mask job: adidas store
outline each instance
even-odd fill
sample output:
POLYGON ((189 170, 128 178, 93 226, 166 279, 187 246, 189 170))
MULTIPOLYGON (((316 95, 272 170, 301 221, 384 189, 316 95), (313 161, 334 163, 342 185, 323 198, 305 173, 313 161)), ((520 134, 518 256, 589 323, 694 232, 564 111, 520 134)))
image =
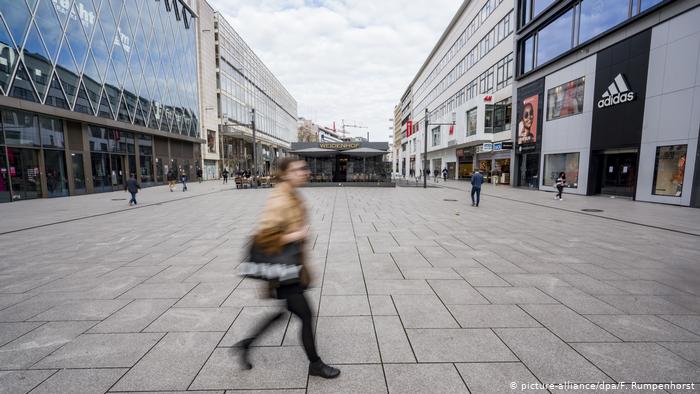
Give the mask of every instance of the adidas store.
MULTIPOLYGON (((567 179, 565 193, 587 195, 608 195, 632 198, 636 200, 688 206, 700 207, 700 162, 697 158, 700 127, 700 60, 700 8, 697 1, 679 1, 660 4, 646 15, 631 20, 628 24, 601 35, 599 40, 579 47, 540 67, 521 74, 515 86, 518 102, 539 93, 539 107, 534 122, 539 125, 535 152, 540 154, 537 186, 540 190, 555 191, 555 179, 564 171, 567 179), (537 85, 542 86, 538 92, 532 89, 537 85)), ((515 176, 533 166, 519 146, 514 159, 515 176)), ((547 50, 535 47, 533 64, 547 50)), ((575 11, 583 3, 573 2, 575 11)), ((536 45, 545 43, 544 36, 536 45)), ((576 19, 575 25, 585 23, 576 19)), ((530 34, 525 30, 520 37, 530 34)))

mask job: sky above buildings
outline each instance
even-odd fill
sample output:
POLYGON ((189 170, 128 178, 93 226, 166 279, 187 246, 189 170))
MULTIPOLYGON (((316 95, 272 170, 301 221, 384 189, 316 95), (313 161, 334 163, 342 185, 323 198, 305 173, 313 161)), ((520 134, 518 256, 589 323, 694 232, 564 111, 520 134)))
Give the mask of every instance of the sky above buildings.
MULTIPOLYGON (((295 98, 298 103, 298 115, 330 127, 335 120, 338 129, 343 118, 347 124, 354 123, 369 127, 371 140, 388 141, 392 130, 393 109, 461 4, 458 0, 209 0, 213 7, 223 13, 229 22, 295 98)), ((349 129, 353 136, 366 136, 367 129, 349 129)))

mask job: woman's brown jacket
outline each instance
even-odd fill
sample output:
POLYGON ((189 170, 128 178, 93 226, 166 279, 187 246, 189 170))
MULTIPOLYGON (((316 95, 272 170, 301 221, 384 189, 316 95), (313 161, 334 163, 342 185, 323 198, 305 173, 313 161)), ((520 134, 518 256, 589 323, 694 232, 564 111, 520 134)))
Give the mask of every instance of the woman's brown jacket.
MULTIPOLYGON (((303 202, 299 197, 292 186, 286 182, 280 182, 272 191, 267 201, 258 226, 256 230, 255 242, 267 253, 278 253, 284 246, 281 241, 282 236, 302 229, 307 224, 306 211, 303 202)), ((304 287, 308 286, 310 279, 304 251, 305 245, 302 248, 301 264, 302 262, 301 277, 301 283, 304 287)))

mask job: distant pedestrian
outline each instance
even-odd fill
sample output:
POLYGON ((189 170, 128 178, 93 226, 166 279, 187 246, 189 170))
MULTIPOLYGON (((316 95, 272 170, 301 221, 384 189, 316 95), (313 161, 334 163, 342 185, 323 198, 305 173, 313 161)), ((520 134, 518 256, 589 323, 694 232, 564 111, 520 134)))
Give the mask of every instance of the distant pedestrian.
POLYGON ((440 173, 437 168, 433 172, 433 177, 434 182, 438 182, 440 175, 440 173))
POLYGON ((480 202, 480 195, 481 187, 484 181, 483 175, 477 169, 473 174, 471 178, 471 186, 472 184, 471 192, 472 206, 478 207, 480 202))
POLYGON ((447 180, 448 174, 448 170, 449 169, 445 168, 442 170, 443 180, 445 181, 447 180))
POLYGON ((203 178, 203 174, 201 168, 197 168, 196 173, 198 179, 198 183, 201 183, 203 178))
POLYGON ((137 205, 136 196, 136 195, 140 189, 141 188, 136 179, 134 174, 131 174, 130 178, 127 181, 125 187, 125 191, 127 191, 131 194, 131 198, 129 202, 129 206, 136 205, 137 205))
POLYGON ((183 187, 182 191, 184 192, 188 190, 187 185, 187 175, 184 169, 181 172, 180 179, 182 183, 183 187))
POLYGON ((556 187, 558 192, 556 196, 555 195, 555 199, 563 200, 562 196, 563 190, 566 184, 566 176, 564 172, 560 172, 560 173, 556 181, 556 187))
POLYGON ((167 174, 166 178, 168 183, 170 192, 173 192, 175 188, 177 177, 175 173, 172 169, 170 169, 167 174))
POLYGON ((226 169, 224 169, 222 173, 223 179, 223 183, 226 184, 227 184, 229 175, 229 171, 226 169))
POLYGON ((428 178, 429 180, 431 173, 431 172, 429 168, 425 170, 425 174, 426 178, 428 178))

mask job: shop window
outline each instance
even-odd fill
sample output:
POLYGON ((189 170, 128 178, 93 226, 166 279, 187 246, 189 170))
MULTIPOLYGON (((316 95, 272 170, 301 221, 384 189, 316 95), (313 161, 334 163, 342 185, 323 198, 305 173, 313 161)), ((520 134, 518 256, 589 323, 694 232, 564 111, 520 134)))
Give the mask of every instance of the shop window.
POLYGON ((666 196, 681 197, 684 179, 685 168, 687 153, 687 145, 674 145, 670 146, 659 146, 656 150, 656 157, 654 175, 654 180, 652 193, 655 195, 666 196))
POLYGON ((539 66, 551 60, 572 48, 573 16, 573 10, 569 10, 539 31, 536 52, 536 64, 539 66))
POLYGON ((566 176, 566 187, 571 188, 578 188, 579 160, 580 153, 576 152, 574 153, 552 154, 545 155, 544 177, 543 182, 544 186, 554 187, 558 178, 560 173, 564 172, 566 176))
POLYGON ((441 133, 440 126, 439 126, 432 129, 432 146, 435 146, 440 145, 441 133))
POLYGON ((71 153, 71 161, 72 169, 73 173, 74 185, 76 192, 81 193, 85 193, 86 191, 84 169, 83 155, 80 153, 71 153))
POLYGON ((540 14, 556 0, 521 0, 520 4, 521 16, 521 25, 524 25, 540 14))
POLYGON ((506 99, 499 102, 494 105, 494 132, 499 132, 511 129, 512 103, 512 98, 510 97, 506 99))
POLYGON ((563 84, 548 90, 547 97, 547 120, 551 120, 581 113, 583 111, 585 83, 585 76, 563 84))
POLYGON ((521 43, 522 65, 522 72, 525 73, 533 69, 534 65, 534 45, 535 37, 531 36, 521 43))
POLYGON ((2 110, 2 118, 6 144, 11 145, 40 146, 39 129, 38 131, 36 116, 28 112, 12 110, 2 110))
POLYGON ((484 133, 493 133, 493 119, 494 105, 487 104, 485 107, 484 129, 484 133))
POLYGON ((40 129, 42 145, 45 147, 56 148, 65 148, 63 128, 63 122, 61 119, 40 117, 39 120, 40 129))
POLYGON ((46 175, 48 196, 53 197, 68 196, 68 182, 65 163, 65 155, 64 151, 58 150, 44 150, 45 171, 46 175))
POLYGON ((467 136, 475 135, 477 130, 477 108, 472 108, 474 109, 468 110, 466 115, 467 119, 467 136))

